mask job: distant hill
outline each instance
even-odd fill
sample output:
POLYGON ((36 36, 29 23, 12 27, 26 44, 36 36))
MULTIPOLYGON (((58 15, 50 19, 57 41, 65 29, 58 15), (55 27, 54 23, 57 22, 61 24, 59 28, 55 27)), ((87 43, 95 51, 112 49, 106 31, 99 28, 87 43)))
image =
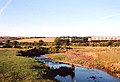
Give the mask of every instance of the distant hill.
POLYGON ((14 37, 4 36, 0 36, 0 41, 3 42, 7 41, 8 40, 18 40, 19 38, 18 37, 14 37))
POLYGON ((39 40, 43 40, 45 42, 54 42, 55 38, 56 37, 18 37, 4 36, 0 36, 0 42, 4 42, 8 40, 12 41, 25 42, 34 42, 34 41, 38 42, 39 40))

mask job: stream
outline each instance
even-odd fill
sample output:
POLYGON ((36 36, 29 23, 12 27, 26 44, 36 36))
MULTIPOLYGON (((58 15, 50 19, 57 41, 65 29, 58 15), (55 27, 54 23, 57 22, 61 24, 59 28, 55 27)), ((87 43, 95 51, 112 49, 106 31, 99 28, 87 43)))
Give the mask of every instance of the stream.
POLYGON ((69 64, 58 62, 56 62, 48 58, 41 56, 40 57, 36 57, 36 59, 44 63, 48 64, 48 66, 53 70, 49 71, 48 76, 53 78, 61 82, 120 82, 120 79, 115 78, 117 77, 112 76, 109 74, 101 70, 97 69, 84 68, 76 66, 75 66, 74 70, 68 69, 72 66, 69 64))

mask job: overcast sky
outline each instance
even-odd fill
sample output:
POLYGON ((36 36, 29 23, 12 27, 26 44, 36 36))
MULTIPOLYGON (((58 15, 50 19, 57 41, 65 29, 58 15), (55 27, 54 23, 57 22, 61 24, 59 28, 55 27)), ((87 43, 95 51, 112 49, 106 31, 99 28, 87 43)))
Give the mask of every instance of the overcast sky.
POLYGON ((120 0, 0 0, 0 36, 120 36, 120 0))

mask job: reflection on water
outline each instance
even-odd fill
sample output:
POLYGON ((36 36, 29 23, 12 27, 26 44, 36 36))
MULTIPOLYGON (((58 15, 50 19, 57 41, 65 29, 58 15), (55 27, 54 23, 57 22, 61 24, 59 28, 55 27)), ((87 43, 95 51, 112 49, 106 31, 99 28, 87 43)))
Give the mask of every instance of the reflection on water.
POLYGON ((36 59, 40 60, 42 62, 47 63, 50 68, 51 69, 47 72, 46 76, 51 78, 56 79, 61 82, 120 82, 120 79, 118 79, 101 70, 95 69, 91 69, 78 67, 76 66, 74 70, 72 69, 70 69, 70 65, 68 64, 61 63, 59 62, 55 62, 52 60, 48 58, 42 57, 36 57, 36 59))
POLYGON ((72 70, 67 67, 61 67, 58 69, 52 69, 47 72, 46 76, 52 78, 56 78, 56 79, 60 77, 62 78, 62 77, 66 78, 65 77, 69 76, 69 78, 73 79, 75 75, 74 70, 72 70))

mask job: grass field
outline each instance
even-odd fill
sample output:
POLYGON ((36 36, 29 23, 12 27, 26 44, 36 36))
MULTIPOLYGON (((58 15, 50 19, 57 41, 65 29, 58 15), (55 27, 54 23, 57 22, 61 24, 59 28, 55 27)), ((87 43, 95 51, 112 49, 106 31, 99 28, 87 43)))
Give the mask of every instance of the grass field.
MULTIPOLYGON (((44 71, 49 69, 48 68, 46 65, 39 62, 33 58, 28 58, 24 57, 16 56, 16 51, 20 50, 19 49, 9 48, 11 49, 0 48, 0 82, 50 82, 52 81, 48 79, 43 76, 46 72, 44 71)), ((118 47, 111 47, 113 48, 107 47, 77 47, 79 48, 74 48, 63 53, 50 54, 48 55, 47 56, 55 60, 56 61, 61 61, 69 63, 73 63, 73 64, 85 67, 87 67, 94 68, 92 67, 103 69, 107 69, 114 73, 119 79, 120 77, 120 48, 118 47)))
POLYGON ((39 40, 43 40, 45 42, 54 42, 55 38, 32 38, 30 39, 23 39, 17 40, 15 41, 22 42, 34 42, 34 41, 38 42, 39 40))
POLYGON ((78 47, 76 48, 75 48, 71 50, 66 51, 65 53, 61 53, 48 55, 48 57, 49 57, 56 60, 57 61, 69 62, 79 66, 87 67, 91 68, 95 67, 93 68, 106 69, 110 71, 115 74, 115 76, 119 77, 120 79, 120 47, 110 47, 112 48, 108 47, 78 47), (63 57, 64 55, 64 59, 63 57))
POLYGON ((35 58, 29 58, 16 56, 16 51, 19 49, 0 49, 0 82, 51 82, 51 80, 47 79, 45 79, 41 76, 46 73, 45 72, 44 70, 48 69, 47 68, 47 66, 41 63, 36 60, 33 59, 35 58))

